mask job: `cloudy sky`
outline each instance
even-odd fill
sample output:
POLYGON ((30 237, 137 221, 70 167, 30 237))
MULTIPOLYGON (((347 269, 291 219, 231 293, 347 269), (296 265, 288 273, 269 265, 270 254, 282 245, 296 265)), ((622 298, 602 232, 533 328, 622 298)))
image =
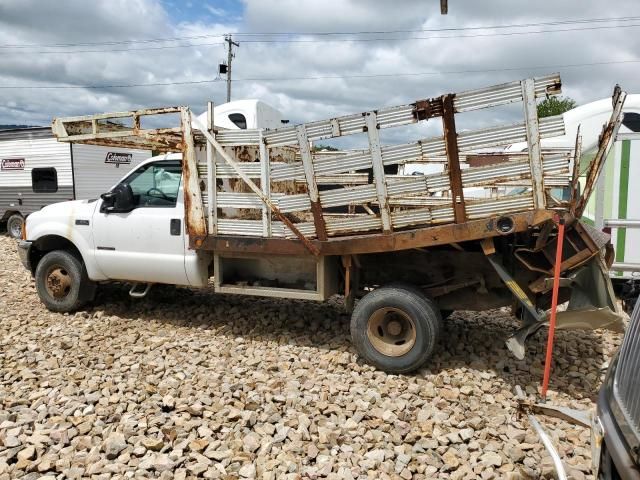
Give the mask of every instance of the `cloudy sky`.
MULTIPOLYGON (((52 117, 159 106, 188 104, 199 113, 210 98, 219 104, 225 101, 225 83, 217 79, 217 65, 227 57, 221 35, 230 32, 240 44, 233 65, 233 98, 260 98, 281 110, 293 121, 313 120, 501 82, 559 71, 563 77, 564 93, 583 103, 608 96, 617 82, 630 92, 640 92, 640 4, 635 0, 616 0, 614 9, 594 1, 577 0, 522 2, 507 0, 449 0, 449 15, 440 15, 439 0, 197 0, 66 0, 58 2, 39 0, 0 0, 0 124, 48 125, 52 117), (168 84, 178 82, 204 82, 123 88, 117 86, 136 84, 168 84), (620 18, 614 21, 593 21, 605 18, 620 18), (348 33, 344 35, 322 35, 333 32, 348 33), (542 24, 523 28, 522 24, 542 24), (357 35, 353 32, 377 32, 357 35)), ((508 110, 484 114, 483 120, 504 121, 517 113, 508 110)))

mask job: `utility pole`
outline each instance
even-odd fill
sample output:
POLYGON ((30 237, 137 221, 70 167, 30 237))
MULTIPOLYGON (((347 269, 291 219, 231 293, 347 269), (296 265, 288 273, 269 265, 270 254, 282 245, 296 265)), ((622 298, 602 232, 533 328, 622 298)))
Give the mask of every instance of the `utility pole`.
POLYGON ((231 85, 232 77, 231 79, 232 69, 232 59, 236 56, 233 52, 233 46, 239 47, 239 43, 233 41, 230 34, 225 36, 225 41, 227 44, 228 53, 227 60, 226 85, 227 87, 227 102, 231 102, 231 85))

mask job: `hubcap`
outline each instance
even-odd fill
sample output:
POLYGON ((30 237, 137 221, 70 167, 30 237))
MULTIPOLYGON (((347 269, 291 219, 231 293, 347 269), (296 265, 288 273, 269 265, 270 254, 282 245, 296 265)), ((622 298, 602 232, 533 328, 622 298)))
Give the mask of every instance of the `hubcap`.
POLYGON ((22 235, 22 228, 21 223, 19 220, 15 220, 10 223, 9 227, 9 231, 11 235, 15 238, 20 238, 22 235))
POLYGON ((71 292, 72 280, 68 272, 64 267, 58 266, 54 266, 49 269, 46 278, 46 287, 48 294, 57 299, 61 299, 66 297, 71 292))
POLYGON ((402 356, 411 350, 415 344, 416 338, 416 331, 414 322, 406 312, 394 307, 386 307, 378 310, 373 313, 368 320, 367 333, 368 339, 376 350, 385 355, 395 357, 402 356))

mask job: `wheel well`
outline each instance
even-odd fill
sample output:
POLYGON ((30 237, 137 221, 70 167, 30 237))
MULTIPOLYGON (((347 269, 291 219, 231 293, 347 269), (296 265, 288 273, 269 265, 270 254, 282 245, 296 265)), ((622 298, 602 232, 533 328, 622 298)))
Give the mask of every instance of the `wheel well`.
POLYGON ((8 220, 11 216, 15 214, 19 214, 22 215, 20 211, 14 210, 6 210, 4 214, 0 219, 0 221, 4 222, 8 220))
POLYGON ((63 250, 67 251, 76 257, 80 262, 84 262, 81 254, 77 247, 69 240, 63 237, 56 235, 48 235, 42 237, 35 241, 33 243, 30 250, 30 262, 32 273, 34 273, 40 260, 48 253, 55 250, 63 250))

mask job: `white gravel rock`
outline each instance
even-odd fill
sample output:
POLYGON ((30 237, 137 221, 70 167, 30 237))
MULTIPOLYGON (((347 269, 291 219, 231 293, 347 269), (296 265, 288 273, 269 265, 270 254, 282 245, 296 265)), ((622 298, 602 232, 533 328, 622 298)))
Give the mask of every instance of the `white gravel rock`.
MULTIPOLYGON (((350 342, 348 316, 342 313, 340 299, 324 303, 218 295, 181 288, 155 287, 148 299, 129 299, 125 285, 101 285, 95 302, 79 313, 58 314, 47 311, 38 300, 30 274, 19 264, 15 240, 0 236, 0 480, 15 478, 244 478, 417 479, 440 478, 537 478, 548 473, 547 454, 527 422, 517 418, 514 386, 519 384, 532 399, 537 393, 542 375, 546 333, 544 328, 531 339, 525 361, 513 360, 502 341, 518 325, 505 309, 482 313, 456 312, 444 323, 443 339, 429 364, 413 375, 387 375, 360 361, 350 342)), ((611 355, 620 343, 621 335, 608 332, 557 332, 549 403, 589 410, 611 355)), ((590 478, 589 431, 545 416, 546 427, 575 478, 590 478)))

